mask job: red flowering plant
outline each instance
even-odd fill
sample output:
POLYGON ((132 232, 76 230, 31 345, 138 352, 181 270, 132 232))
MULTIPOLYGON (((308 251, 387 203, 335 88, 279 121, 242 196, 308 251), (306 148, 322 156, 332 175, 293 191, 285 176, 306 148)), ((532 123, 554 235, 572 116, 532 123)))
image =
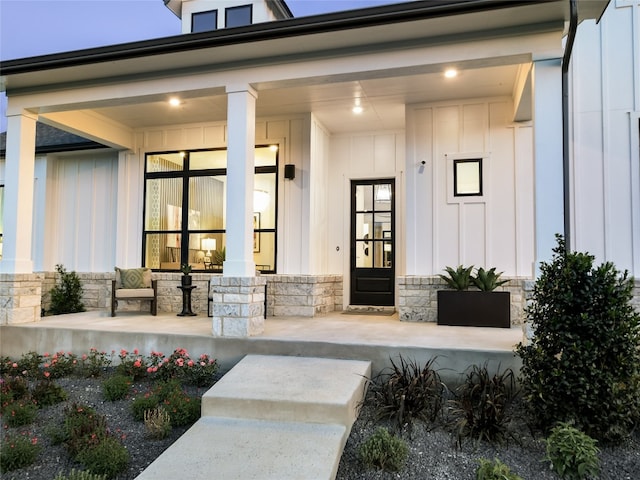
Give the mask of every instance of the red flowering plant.
POLYGON ((122 375, 129 376, 136 380, 143 378, 147 375, 147 361, 139 352, 137 348, 130 352, 122 348, 119 354, 120 363, 116 368, 117 373, 122 375))

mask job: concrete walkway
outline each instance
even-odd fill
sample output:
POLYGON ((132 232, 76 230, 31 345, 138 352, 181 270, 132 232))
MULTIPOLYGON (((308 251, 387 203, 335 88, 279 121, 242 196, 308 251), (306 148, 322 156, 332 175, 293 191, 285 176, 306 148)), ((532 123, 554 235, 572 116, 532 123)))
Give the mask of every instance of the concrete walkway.
POLYGON ((365 395, 366 377, 371 376, 371 363, 364 361, 282 356, 247 355, 202 397, 202 417, 176 442, 151 464, 137 479, 142 480, 173 480, 180 477, 195 480, 223 479, 228 480, 330 480, 335 478, 343 449, 357 415, 358 405, 365 395))

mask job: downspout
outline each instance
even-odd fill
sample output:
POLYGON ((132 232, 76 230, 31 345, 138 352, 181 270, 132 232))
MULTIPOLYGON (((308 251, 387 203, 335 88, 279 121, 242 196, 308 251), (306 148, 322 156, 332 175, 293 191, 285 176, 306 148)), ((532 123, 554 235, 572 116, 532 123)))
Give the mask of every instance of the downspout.
POLYGON ((570 148, 569 115, 569 66, 578 23, 577 0, 570 0, 570 21, 566 44, 562 62, 562 117, 563 139, 563 197, 564 233, 565 247, 568 253, 571 247, 571 216, 570 211, 571 207, 570 202, 571 198, 570 193, 570 148))

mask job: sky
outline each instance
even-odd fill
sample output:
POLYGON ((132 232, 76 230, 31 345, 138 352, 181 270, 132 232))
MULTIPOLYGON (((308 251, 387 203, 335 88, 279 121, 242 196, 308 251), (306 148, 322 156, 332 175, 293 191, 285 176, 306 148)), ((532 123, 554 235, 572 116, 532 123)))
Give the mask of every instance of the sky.
MULTIPOLYGON (((181 33, 180 21, 164 4, 162 0, 0 0, 0 61, 17 59, 55 53, 177 35, 181 33)), ((305 16, 402 2, 408 0, 285 0, 295 17, 305 16)), ((6 131, 6 98, 3 92, 0 96, 0 132, 6 131)))

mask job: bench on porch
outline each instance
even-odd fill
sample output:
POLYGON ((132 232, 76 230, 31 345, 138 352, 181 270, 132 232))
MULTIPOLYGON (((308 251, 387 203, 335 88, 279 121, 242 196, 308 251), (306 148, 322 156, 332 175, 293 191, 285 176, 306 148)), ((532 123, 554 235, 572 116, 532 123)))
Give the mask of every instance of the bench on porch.
POLYGON ((111 304, 111 316, 114 318, 118 303, 118 300, 126 301, 133 300, 150 302, 150 313, 155 316, 157 313, 157 280, 151 280, 151 270, 144 268, 124 270, 116 267, 116 279, 112 281, 111 304))

